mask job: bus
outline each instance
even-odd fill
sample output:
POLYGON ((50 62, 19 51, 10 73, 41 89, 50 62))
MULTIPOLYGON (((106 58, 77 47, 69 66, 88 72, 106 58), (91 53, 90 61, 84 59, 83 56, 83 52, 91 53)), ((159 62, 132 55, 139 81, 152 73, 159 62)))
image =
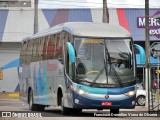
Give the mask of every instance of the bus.
POLYGON ((62 114, 67 114, 72 111, 76 112, 80 112, 84 109, 98 109, 96 110, 110 109, 110 113, 119 113, 119 109, 135 109, 136 89, 136 60, 133 40, 131 34, 125 29, 123 27, 105 23, 83 22, 67 22, 42 31, 27 38, 22 41, 22 48, 20 54, 20 66, 19 70, 20 78, 20 99, 28 103, 30 110, 43 110, 49 106, 60 106, 62 110, 62 114))

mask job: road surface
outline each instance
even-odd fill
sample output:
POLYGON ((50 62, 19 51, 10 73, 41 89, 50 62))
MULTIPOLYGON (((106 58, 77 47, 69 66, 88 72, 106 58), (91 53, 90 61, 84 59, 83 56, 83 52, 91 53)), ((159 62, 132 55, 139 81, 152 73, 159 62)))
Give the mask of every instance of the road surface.
MULTIPOLYGON (((137 107, 133 110, 138 112, 133 112, 132 108, 131 110, 127 110, 127 114, 125 111, 123 114, 120 114, 120 117, 111 117, 108 115, 109 111, 109 110, 102 111, 98 111, 98 113, 97 114, 97 110, 83 110, 82 113, 77 114, 73 113, 66 115, 65 116, 61 114, 61 110, 60 107, 55 107, 57 108, 51 107, 47 108, 43 111, 39 112, 37 111, 33 112, 29 111, 28 106, 28 104, 26 104, 19 100, 0 100, 0 115, 1 117, 3 112, 3 116, 0 120, 18 120, 22 119, 21 120, 25 119, 30 120, 44 120, 42 119, 49 120, 95 120, 102 119, 106 120, 115 119, 113 120, 120 119, 122 120, 127 119, 134 120, 135 118, 148 120, 159 120, 160 118, 160 117, 155 117, 155 114, 150 114, 146 112, 145 113, 142 111, 146 110, 146 108, 141 106, 135 106, 137 107), (142 113, 141 115, 144 117, 140 117, 138 113, 142 113), (129 117, 130 114, 134 115, 135 116, 133 117, 129 117), (11 114, 12 118, 8 118, 10 117, 11 114), (138 117, 134 117, 137 115, 138 115, 138 117), (21 118, 23 117, 28 117, 26 118, 21 118), (34 118, 34 117, 38 117, 39 118, 34 118), (42 117, 42 118, 39 117, 43 116, 42 117), (107 113, 105 112, 108 111, 107 113), (9 113, 6 113, 7 112, 9 113), (151 117, 148 117, 149 116, 151 117), (28 118, 29 117, 31 118, 28 118)), ((122 111, 124 111, 123 109, 122 111)))

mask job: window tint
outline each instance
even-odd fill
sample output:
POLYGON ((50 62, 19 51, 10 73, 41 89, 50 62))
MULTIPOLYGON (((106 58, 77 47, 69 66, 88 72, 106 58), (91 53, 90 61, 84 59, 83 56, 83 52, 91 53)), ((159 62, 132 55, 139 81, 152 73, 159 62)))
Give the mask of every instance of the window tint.
POLYGON ((53 36, 49 36, 48 46, 47 51, 47 59, 53 59, 54 57, 55 43, 54 45, 55 40, 54 42, 54 37, 53 36))
POLYGON ((60 40, 60 34, 57 34, 55 38, 56 44, 55 58, 57 59, 62 58, 62 42, 60 40))
POLYGON ((27 46, 27 41, 23 43, 22 46, 22 47, 20 55, 20 60, 21 64, 24 64, 25 63, 25 59, 27 46))
POLYGON ((32 44, 33 46, 32 41, 29 41, 27 47, 26 58, 26 62, 28 62, 26 63, 31 62, 32 58, 32 44))
POLYGON ((43 52, 43 40, 44 42, 43 38, 40 38, 39 40, 38 53, 38 60, 41 61, 42 60, 43 52))
POLYGON ((42 50, 42 60, 46 60, 47 56, 46 58, 47 45, 47 37, 42 38, 44 39, 42 50))
MULTIPOLYGON (((33 40, 31 40, 25 43, 23 43, 21 52, 20 57, 21 55, 21 62, 25 63, 28 62, 35 62, 45 60, 55 59, 59 60, 63 65, 62 56, 62 45, 63 47, 62 42, 63 40, 60 38, 62 38, 60 33, 57 33, 57 34, 46 36, 39 38, 37 38, 33 40)), ((69 39, 69 34, 67 33, 66 32, 64 37, 63 35, 63 39, 65 39, 65 41, 68 41, 69 39)))
POLYGON ((39 60, 38 57, 39 57, 38 53, 39 43, 39 39, 35 39, 37 40, 34 40, 33 49, 33 56, 32 61, 35 62, 39 60))

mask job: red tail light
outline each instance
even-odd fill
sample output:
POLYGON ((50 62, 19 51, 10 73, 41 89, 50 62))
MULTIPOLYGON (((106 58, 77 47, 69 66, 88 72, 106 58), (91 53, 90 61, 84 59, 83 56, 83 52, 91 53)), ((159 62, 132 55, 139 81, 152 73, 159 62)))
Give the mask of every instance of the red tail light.
POLYGON ((153 87, 157 88, 157 83, 155 81, 153 84, 153 87))

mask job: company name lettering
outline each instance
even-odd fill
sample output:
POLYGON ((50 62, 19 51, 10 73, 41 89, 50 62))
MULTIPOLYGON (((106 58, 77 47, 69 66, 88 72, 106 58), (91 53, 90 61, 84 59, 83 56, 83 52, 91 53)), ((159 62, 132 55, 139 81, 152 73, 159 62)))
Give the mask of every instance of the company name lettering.
MULTIPOLYGON (((154 27, 155 28, 160 27, 160 20, 153 18, 149 18, 149 25, 150 27, 154 27)), ((138 24, 137 22, 139 28, 144 28, 145 26, 145 18, 141 17, 139 17, 137 18, 138 22, 137 20, 138 24)))
POLYGON ((57 64, 47 64, 47 70, 50 71, 56 71, 57 69, 57 64))

